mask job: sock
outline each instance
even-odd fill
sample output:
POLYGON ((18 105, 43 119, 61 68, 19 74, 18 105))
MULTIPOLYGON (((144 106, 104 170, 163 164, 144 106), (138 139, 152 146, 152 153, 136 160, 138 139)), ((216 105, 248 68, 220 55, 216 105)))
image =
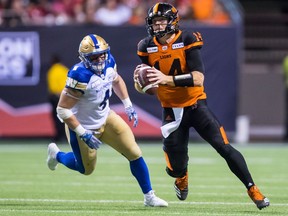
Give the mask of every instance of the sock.
POLYGON ((249 191, 251 187, 255 186, 255 184, 253 183, 249 183, 246 187, 249 191))
POLYGON ((150 192, 144 194, 145 198, 148 199, 152 199, 150 198, 155 197, 154 191, 152 190, 148 191, 150 192))
POLYGON ((73 170, 78 171, 76 162, 75 157, 73 152, 63 153, 65 152, 59 152, 56 157, 57 161, 60 163, 73 170))
POLYGON ((145 194, 152 190, 152 188, 150 180, 149 171, 147 166, 142 156, 139 158, 133 161, 130 161, 130 168, 131 172, 138 182, 138 183, 140 186, 143 193, 145 194))

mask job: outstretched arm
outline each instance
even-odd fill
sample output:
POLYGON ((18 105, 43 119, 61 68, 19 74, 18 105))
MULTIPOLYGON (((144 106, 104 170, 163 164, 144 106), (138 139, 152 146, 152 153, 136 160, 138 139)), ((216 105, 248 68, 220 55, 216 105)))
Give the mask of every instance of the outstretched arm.
POLYGON ((120 75, 119 74, 113 82, 113 89, 115 93, 121 100, 124 106, 125 110, 130 122, 131 121, 134 119, 133 127, 134 126, 135 128, 138 124, 138 116, 135 110, 129 97, 128 91, 126 85, 124 81, 120 75))
POLYGON ((127 87, 123 79, 119 74, 116 79, 113 82, 113 89, 115 93, 119 98, 119 99, 123 100, 129 97, 129 96, 128 92, 127 87))

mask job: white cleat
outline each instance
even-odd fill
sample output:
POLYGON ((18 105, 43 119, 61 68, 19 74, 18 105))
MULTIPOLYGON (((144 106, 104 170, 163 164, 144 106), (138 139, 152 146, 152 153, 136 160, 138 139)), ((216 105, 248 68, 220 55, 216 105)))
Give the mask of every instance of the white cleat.
POLYGON ((154 194, 154 191, 152 191, 148 192, 148 193, 144 195, 144 204, 145 206, 154 207, 168 207, 168 203, 164 200, 158 197, 154 194))
POLYGON ((48 150, 47 165, 50 170, 55 170, 58 164, 58 162, 56 158, 56 157, 57 154, 60 150, 55 143, 50 143, 48 146, 48 150))

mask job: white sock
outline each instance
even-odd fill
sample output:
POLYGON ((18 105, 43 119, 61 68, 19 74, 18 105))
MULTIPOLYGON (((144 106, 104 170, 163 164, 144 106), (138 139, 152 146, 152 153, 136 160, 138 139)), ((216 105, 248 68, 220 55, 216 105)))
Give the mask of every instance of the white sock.
POLYGON ((151 198, 155 196, 153 189, 152 191, 151 189, 148 193, 144 194, 145 198, 151 198))

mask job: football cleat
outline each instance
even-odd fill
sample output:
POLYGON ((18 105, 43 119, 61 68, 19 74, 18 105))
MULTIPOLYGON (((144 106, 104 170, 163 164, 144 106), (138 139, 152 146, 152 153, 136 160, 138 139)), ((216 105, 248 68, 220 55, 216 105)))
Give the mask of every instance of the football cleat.
POLYGON ((48 155, 47 160, 47 165, 50 170, 55 170, 58 164, 58 162, 56 158, 57 154, 60 150, 56 144, 54 143, 50 143, 48 146, 48 152, 47 150, 48 155))
POLYGON ((177 196, 179 200, 185 200, 187 198, 188 194, 188 171, 185 176, 180 178, 176 178, 174 185, 175 193, 176 191, 176 196, 177 196))
POLYGON ((250 197, 256 205, 259 210, 261 210, 261 209, 269 206, 270 204, 270 203, 269 199, 264 196, 259 190, 256 185, 255 185, 251 187, 247 192, 250 197))
POLYGON ((148 193, 144 195, 144 205, 150 207, 167 207, 168 205, 168 203, 164 200, 158 197, 154 194, 154 191, 152 191, 148 192, 148 193))

